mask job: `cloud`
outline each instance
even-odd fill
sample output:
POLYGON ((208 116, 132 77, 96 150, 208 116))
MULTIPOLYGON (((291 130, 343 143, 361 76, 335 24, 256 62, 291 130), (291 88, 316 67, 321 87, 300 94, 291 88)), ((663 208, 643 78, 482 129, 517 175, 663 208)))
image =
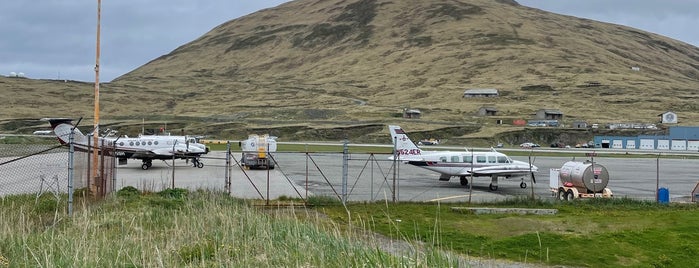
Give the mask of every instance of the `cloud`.
MULTIPOLYGON (((287 1, 282 0, 231 1, 225 0, 210 0, 202 1, 180 0, 113 0, 102 1, 101 20, 101 44, 100 71, 101 81, 109 81, 179 47, 197 38, 222 23, 261 9, 275 6, 287 1)), ((0 8, 0 54, 0 74, 8 74, 12 72, 24 72, 28 77, 54 79, 59 78, 86 81, 94 81, 94 74, 97 22, 97 1, 71 0, 35 0, 31 1, 5 1, 0 8)))
POLYGON ((691 0, 662 1, 648 0, 626 1, 591 0, 577 1, 542 0, 518 0, 520 4, 556 13, 568 15, 628 26, 669 37, 694 45, 699 47, 699 34, 696 28, 699 22, 699 1, 691 0))

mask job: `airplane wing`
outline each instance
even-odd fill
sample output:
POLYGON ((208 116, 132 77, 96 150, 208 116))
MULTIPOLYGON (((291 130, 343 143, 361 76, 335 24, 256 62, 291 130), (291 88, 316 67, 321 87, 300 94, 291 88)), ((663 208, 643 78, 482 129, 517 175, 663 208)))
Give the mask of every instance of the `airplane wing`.
MULTIPOLYGON (((515 176, 526 175, 530 173, 530 170, 514 169, 508 169, 497 166, 495 167, 485 167, 477 168, 473 169, 474 176, 489 176, 493 175, 506 176, 515 176)), ((467 170, 466 175, 470 175, 470 170, 467 170)), ((532 172, 537 172, 536 170, 532 170, 532 172)))

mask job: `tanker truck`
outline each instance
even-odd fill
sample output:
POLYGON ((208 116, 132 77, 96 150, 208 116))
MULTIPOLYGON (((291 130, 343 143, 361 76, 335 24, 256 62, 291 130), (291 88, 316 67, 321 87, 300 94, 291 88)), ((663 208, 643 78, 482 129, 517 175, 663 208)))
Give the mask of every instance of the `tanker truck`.
POLYGON ((572 200, 576 198, 581 198, 598 197, 609 198, 613 196, 612 191, 607 187, 609 180, 609 174, 607 169, 603 165, 590 161, 580 162, 570 161, 563 164, 561 168, 556 170, 552 169, 550 178, 552 191, 559 200, 572 200))
POLYGON ((277 146, 276 141, 276 137, 267 135, 262 135, 250 134, 247 140, 240 141, 239 145, 242 151, 242 155, 241 164, 248 169, 274 169, 275 165, 270 154, 276 152, 277 146))

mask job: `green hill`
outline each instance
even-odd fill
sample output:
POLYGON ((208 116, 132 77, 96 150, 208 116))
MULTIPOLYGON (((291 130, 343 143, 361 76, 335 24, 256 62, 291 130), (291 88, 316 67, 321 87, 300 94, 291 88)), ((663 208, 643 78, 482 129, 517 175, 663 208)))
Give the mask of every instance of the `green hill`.
MULTIPOLYGON (((677 112, 681 125, 698 125, 699 119, 696 98, 699 93, 699 48, 669 38, 628 27, 555 14, 523 6, 509 0, 424 0, 420 1, 356 0, 297 0, 226 22, 198 38, 112 81, 101 86, 101 124, 120 128, 125 135, 140 130, 144 119, 149 126, 203 133, 221 138, 240 138, 250 132, 272 132, 284 139, 315 137, 334 140, 346 136, 359 140, 389 140, 384 125, 397 123, 412 131, 435 131, 456 128, 464 130, 450 135, 454 138, 490 137, 499 133, 523 130, 508 124, 517 119, 530 119, 539 108, 557 109, 564 113, 563 123, 568 125, 577 119, 592 123, 629 122, 657 123, 660 113, 670 110, 677 112), (498 98, 462 98, 465 89, 490 88, 499 90, 498 98), (401 119, 403 108, 419 109, 423 114, 420 120, 401 119), (495 117, 475 116, 481 106, 493 106, 499 111, 495 117), (506 125, 496 126, 495 120, 502 120, 506 125)), ((92 117, 92 84, 0 78, 0 91, 10 97, 10 107, 0 112, 4 132, 36 128, 31 122, 17 123, 17 119, 53 116, 92 117)))

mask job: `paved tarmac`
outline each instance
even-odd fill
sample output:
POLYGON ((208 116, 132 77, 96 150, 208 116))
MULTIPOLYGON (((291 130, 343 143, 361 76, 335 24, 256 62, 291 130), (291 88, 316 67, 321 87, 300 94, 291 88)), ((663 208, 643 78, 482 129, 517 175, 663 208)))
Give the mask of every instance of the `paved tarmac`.
MULTIPOLYGON (((439 174, 406 164, 399 164, 394 181, 393 162, 387 160, 388 155, 351 154, 348 164, 349 169, 346 186, 347 201, 397 200, 418 202, 425 201, 464 202, 470 199, 474 202, 501 200, 514 196, 531 196, 532 188, 528 178, 524 178, 529 186, 525 190, 519 187, 520 179, 500 180, 499 189, 493 192, 488 189, 490 178, 475 178, 471 189, 460 185, 457 177, 448 182, 438 181, 439 174)), ((273 199, 283 196, 304 198, 315 194, 339 198, 343 196, 342 169, 342 154, 332 153, 319 153, 306 155, 301 153, 278 153, 274 156, 278 164, 274 170, 245 170, 236 166, 234 159, 229 172, 231 180, 231 195, 242 198, 273 199)), ((655 200, 656 177, 659 177, 659 187, 669 188, 671 201, 688 201, 692 190, 699 181, 699 160, 683 159, 662 159, 658 161, 654 158, 595 158, 596 162, 605 166, 610 174, 609 188, 613 191, 615 197, 627 197, 635 199, 655 200)), ((201 169, 191 167, 181 160, 175 160, 175 187, 191 189, 201 188, 225 190, 226 170, 225 152, 211 152, 203 161, 206 165, 201 169)), ((130 185, 139 188, 157 191, 172 186, 172 173, 171 162, 154 161, 151 169, 142 171, 140 161, 129 160, 129 164, 117 168, 117 189, 130 185)), ((560 167, 572 158, 562 157, 534 157, 533 162, 540 170, 536 175, 537 182, 533 188, 534 195, 547 199, 553 197, 549 187, 549 169, 560 167)), ((528 161, 528 157, 512 157, 517 160, 528 161)), ((576 161, 583 161, 590 158, 581 156, 576 161)))

